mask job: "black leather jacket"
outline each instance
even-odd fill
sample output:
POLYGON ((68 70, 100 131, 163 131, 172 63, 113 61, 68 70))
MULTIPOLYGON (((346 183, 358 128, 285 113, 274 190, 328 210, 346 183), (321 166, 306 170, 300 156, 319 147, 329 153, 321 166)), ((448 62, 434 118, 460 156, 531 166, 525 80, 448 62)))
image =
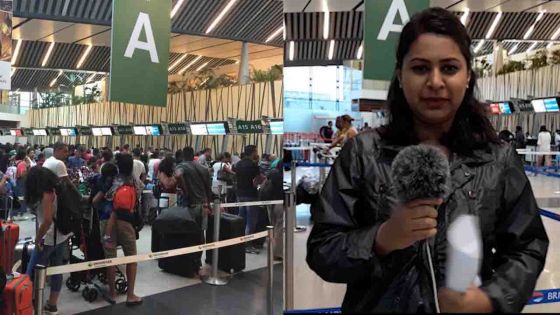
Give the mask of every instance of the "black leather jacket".
MULTIPOLYGON (((318 206, 313 214, 315 222, 307 243, 307 261, 311 269, 327 282, 347 283, 347 290, 342 307, 343 312, 434 312, 434 299, 426 253, 417 245, 393 252, 383 257, 378 257, 373 250, 378 226, 389 218, 392 207, 396 201, 391 192, 390 168, 393 159, 402 147, 392 146, 381 139, 377 131, 371 130, 360 134, 345 145, 334 165, 322 190, 318 206)), ((430 242, 438 288, 444 285, 445 278, 446 227, 460 214, 469 213, 479 215, 483 239, 484 257, 480 273, 482 284, 481 289, 490 297, 496 312, 519 312, 530 299, 538 277, 543 268, 549 242, 540 217, 537 204, 520 160, 511 146, 491 144, 488 151, 478 150, 470 157, 454 155, 450 161, 452 182, 452 192, 439 209, 437 237, 430 242)))

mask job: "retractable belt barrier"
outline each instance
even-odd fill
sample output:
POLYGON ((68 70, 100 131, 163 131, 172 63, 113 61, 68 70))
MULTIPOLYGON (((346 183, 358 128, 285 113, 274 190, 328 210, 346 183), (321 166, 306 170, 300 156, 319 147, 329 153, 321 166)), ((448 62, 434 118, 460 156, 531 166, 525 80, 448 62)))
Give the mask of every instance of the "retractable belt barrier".
POLYGON ((264 231, 258 233, 216 242, 177 249, 157 252, 153 252, 131 256, 127 256, 109 259, 104 259, 86 262, 67 265, 50 267, 47 268, 47 276, 81 271, 113 266, 140 262, 147 261, 193 253, 208 250, 216 249, 246 242, 253 240, 268 237, 268 231, 264 231))

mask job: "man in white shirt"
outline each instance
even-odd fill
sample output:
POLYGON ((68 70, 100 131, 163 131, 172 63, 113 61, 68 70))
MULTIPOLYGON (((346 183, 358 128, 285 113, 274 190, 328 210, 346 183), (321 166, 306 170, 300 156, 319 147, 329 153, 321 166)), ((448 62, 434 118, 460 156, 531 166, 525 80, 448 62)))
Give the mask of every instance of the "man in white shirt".
POLYGON ((197 162, 204 166, 204 167, 208 168, 208 162, 210 161, 211 157, 211 149, 209 148, 205 148, 202 155, 201 154, 197 161, 197 162))
POLYGON ((60 178, 65 178, 70 180, 67 172, 67 168, 64 162, 68 156, 68 146, 61 142, 56 142, 53 148, 53 156, 50 157, 44 162, 43 167, 50 169, 53 172, 60 178))

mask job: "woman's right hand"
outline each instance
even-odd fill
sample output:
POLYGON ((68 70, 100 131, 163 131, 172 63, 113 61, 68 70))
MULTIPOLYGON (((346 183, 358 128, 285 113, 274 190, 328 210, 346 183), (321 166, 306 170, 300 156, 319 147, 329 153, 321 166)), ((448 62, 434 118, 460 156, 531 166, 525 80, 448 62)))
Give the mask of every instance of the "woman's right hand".
POLYGON ((437 219, 438 213, 435 207, 442 205, 443 199, 425 199, 423 200, 416 200, 400 205, 393 209, 391 217, 380 226, 378 230, 375 242, 375 250, 377 254, 383 256, 395 250, 400 250, 411 246, 418 241, 424 240, 435 236, 437 232, 437 219))

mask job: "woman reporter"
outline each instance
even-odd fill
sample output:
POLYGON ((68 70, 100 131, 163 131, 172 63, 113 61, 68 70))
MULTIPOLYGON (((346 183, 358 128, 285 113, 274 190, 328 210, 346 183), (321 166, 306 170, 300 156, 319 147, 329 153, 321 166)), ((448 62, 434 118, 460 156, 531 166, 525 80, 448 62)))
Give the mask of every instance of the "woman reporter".
POLYGON ((455 15, 443 9, 433 8, 414 16, 404 28, 399 40, 395 73, 388 94, 389 123, 383 127, 361 133, 347 142, 334 165, 321 193, 319 205, 313 215, 315 223, 308 240, 307 263, 323 280, 348 284, 342 308, 343 312, 434 312, 436 303, 427 259, 418 242, 433 237, 432 249, 439 306, 443 312, 520 312, 531 296, 538 277, 543 268, 548 247, 548 240, 531 187, 521 163, 512 147, 500 142, 481 105, 474 96, 476 77, 472 69, 471 40, 465 28, 455 15), (404 147, 421 143, 435 146, 447 155, 450 163, 452 188, 449 197, 444 200, 415 200, 406 204, 397 204, 391 184, 391 162, 404 147), (468 213, 479 216, 483 245, 483 259, 480 271, 482 286, 472 286, 463 294, 443 287, 446 276, 446 232, 450 223, 460 215, 468 213))

